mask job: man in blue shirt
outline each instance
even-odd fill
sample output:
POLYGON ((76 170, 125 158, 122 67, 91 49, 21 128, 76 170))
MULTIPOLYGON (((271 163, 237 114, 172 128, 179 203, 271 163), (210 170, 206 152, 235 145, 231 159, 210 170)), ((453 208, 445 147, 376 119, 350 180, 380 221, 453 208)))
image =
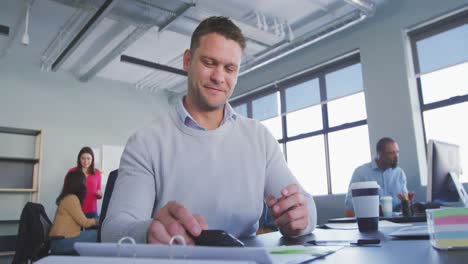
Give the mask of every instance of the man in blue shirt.
MULTIPOLYGON (((375 181, 380 185, 379 196, 392 196, 393 210, 397 210, 400 206, 400 202, 398 198, 398 193, 407 193, 407 180, 404 172, 398 165, 399 147, 395 140, 388 137, 384 137, 378 141, 376 148, 377 156, 373 161, 362 165, 355 169, 351 179, 350 185, 355 182, 371 181, 375 181)), ((354 212, 350 188, 348 186, 348 192, 345 199, 346 217, 354 217, 354 212)))

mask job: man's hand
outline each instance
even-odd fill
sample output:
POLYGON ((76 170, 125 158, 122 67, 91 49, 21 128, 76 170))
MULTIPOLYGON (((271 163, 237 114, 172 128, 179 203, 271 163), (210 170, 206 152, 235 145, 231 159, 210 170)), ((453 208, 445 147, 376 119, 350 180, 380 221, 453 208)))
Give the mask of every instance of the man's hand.
POLYGON ((309 211, 307 205, 307 200, 301 192, 299 187, 295 184, 290 184, 280 192, 282 196, 278 199, 271 195, 267 195, 267 204, 274 219, 276 225, 284 236, 295 236, 300 235, 301 232, 308 227, 309 221, 309 211))
POLYGON ((176 235, 180 235, 184 237, 187 244, 193 244, 193 241, 190 236, 189 233, 194 236, 200 236, 201 230, 208 229, 208 225, 203 217, 199 215, 192 215, 190 211, 182 205, 174 201, 169 202, 155 213, 153 221, 150 226, 147 233, 147 242, 153 244, 168 244, 172 236, 176 235))

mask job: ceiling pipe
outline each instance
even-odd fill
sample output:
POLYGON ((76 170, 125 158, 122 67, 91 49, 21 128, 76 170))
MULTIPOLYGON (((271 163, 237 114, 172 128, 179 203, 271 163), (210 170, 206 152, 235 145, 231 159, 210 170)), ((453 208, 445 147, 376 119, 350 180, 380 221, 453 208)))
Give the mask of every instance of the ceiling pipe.
POLYGON ((134 64, 150 68, 164 71, 184 76, 187 76, 187 72, 181 69, 176 68, 165 65, 144 60, 129 56, 125 55, 121 55, 120 60, 121 62, 125 62, 134 64))
POLYGON ((97 11, 85 25, 65 48, 52 65, 51 70, 55 72, 66 60, 80 44, 92 31, 98 23, 102 20, 112 7, 119 0, 106 0, 102 5, 97 11))
MULTIPOLYGON (((17 19, 15 23, 11 27, 11 31, 9 32, 10 34, 6 44, 2 50, 0 52, 0 58, 2 58, 8 54, 12 46, 14 41, 17 40, 17 37, 20 32, 19 28, 21 28, 21 27, 25 21, 23 15, 25 10, 22 9, 18 15, 17 14, 17 19)), ((30 1, 31 6, 32 5, 34 4, 34 0, 30 1)))
POLYGON ((77 8, 73 14, 65 23, 60 29, 53 39, 42 54, 41 59, 41 70, 45 70, 49 71, 52 64, 54 60, 58 55, 63 47, 63 43, 67 43, 71 40, 73 32, 78 32, 79 28, 92 16, 88 12, 77 8))
POLYGON ((79 77, 79 80, 83 82, 89 81, 92 78, 101 70, 105 67, 119 55, 123 52, 132 44, 138 39, 149 31, 152 25, 143 25, 145 26, 140 26, 136 28, 123 40, 110 52, 107 54, 91 68, 85 73, 79 77))
POLYGON ((363 14, 365 14, 370 17, 371 15, 372 17, 375 12, 375 3, 371 1, 359 0, 345 0, 345 2, 360 10, 363 14))
POLYGON ((164 30, 168 27, 175 21, 186 13, 193 7, 195 7, 195 3, 192 2, 192 3, 187 4, 184 6, 178 9, 175 13, 175 15, 168 20, 162 25, 159 26, 159 32, 165 31, 164 30))
MULTIPOLYGON (((85 73, 79 77, 79 80, 84 82, 88 81, 92 78, 101 70, 105 67, 118 56, 124 52, 128 47, 145 34, 151 29, 152 25, 146 24, 147 25, 138 26, 122 41, 111 51, 106 55, 99 61, 90 69, 85 73)), ((163 24, 159 26, 158 32, 162 32, 168 27, 178 18, 184 15, 190 9, 195 6, 195 3, 189 3, 180 8, 172 14, 172 17, 166 20, 163 24)))
POLYGON ((30 8, 31 10, 32 3, 30 0, 27 4, 26 8, 25 21, 25 28, 24 33, 22 37, 21 44, 25 45, 25 46, 29 45, 29 35, 28 30, 29 26, 30 8))
POLYGON ((255 58, 253 61, 249 62, 244 66, 246 69, 242 71, 239 75, 239 77, 274 62, 291 54, 295 52, 303 49, 319 41, 344 30, 361 22, 369 17, 374 14, 375 4, 372 2, 373 9, 365 9, 367 12, 363 12, 360 8, 357 18, 355 18, 351 21, 344 24, 332 30, 317 36, 317 33, 303 39, 302 44, 297 41, 294 43, 286 42, 266 52, 260 56, 255 58), (295 43, 297 45, 291 48, 295 43))

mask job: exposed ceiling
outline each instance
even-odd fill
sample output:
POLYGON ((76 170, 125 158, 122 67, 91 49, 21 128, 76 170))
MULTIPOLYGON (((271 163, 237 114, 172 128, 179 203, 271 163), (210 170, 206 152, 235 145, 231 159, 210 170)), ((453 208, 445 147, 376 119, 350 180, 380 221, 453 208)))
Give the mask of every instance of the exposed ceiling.
POLYGON ((121 54, 169 67, 181 69, 183 52, 190 44, 191 34, 200 21, 209 16, 218 15, 229 16, 242 30, 248 40, 240 71, 241 76, 295 51, 356 24, 372 15, 377 5, 381 4, 384 0, 231 0, 202 0, 196 1, 182 0, 2 0, 0 4, 0 25, 9 26, 9 34, 0 34, 0 60, 23 41, 26 27, 29 34, 29 48, 37 58, 38 67, 45 71, 66 71, 72 73, 79 80, 85 82, 95 78, 102 78, 126 82, 138 89, 153 91, 164 89, 182 93, 185 88, 185 76, 121 61, 121 54))

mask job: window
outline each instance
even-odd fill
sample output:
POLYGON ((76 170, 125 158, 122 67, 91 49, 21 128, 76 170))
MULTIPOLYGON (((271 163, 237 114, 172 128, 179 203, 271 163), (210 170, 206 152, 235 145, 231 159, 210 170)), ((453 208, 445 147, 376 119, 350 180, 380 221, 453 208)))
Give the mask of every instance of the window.
POLYGON ((247 108, 247 104, 243 104, 233 107, 233 109, 235 112, 239 114, 247 117, 248 115, 247 108))
POLYGON ((261 121, 262 124, 266 126, 276 139, 282 139, 282 133, 281 120, 279 116, 278 105, 278 95, 276 92, 270 94, 266 96, 261 97, 252 101, 252 117, 257 120, 261 121))
MULTIPOLYGON (((435 139, 460 145, 462 160, 462 169, 468 170, 468 124, 462 120, 468 111, 468 11, 456 15, 414 31, 409 34, 411 39, 416 74, 425 136, 426 140, 435 139)), ((468 182, 468 174, 464 173, 461 177, 462 182, 468 182)))
POLYGON ((252 108, 252 113, 249 117, 259 120, 268 128, 283 147, 283 151, 287 159, 288 166, 304 188, 313 195, 323 195, 335 193, 346 193, 354 169, 360 165, 370 161, 370 153, 365 100, 363 89, 361 66, 358 56, 354 56, 330 65, 279 81, 259 92, 237 100, 231 103, 236 107, 252 108))

